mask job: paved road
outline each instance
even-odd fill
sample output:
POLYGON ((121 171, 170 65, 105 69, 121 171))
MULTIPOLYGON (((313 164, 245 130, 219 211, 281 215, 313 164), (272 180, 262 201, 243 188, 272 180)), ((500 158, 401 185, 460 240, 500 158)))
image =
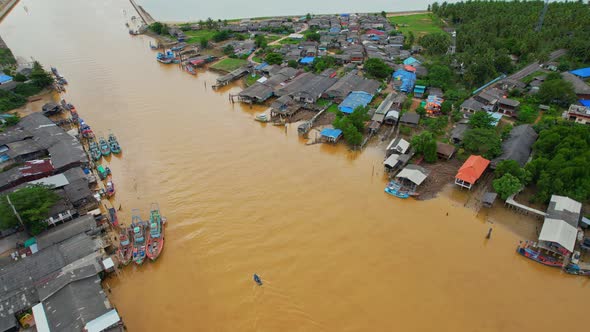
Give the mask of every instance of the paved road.
MULTIPOLYGON (((520 80, 533 73, 538 70, 539 70, 540 66, 539 60, 535 62, 530 64, 519 71, 509 76, 508 79, 516 80, 520 80)), ((549 61, 552 61, 566 54, 566 50, 562 49, 550 53, 549 57, 549 61)))

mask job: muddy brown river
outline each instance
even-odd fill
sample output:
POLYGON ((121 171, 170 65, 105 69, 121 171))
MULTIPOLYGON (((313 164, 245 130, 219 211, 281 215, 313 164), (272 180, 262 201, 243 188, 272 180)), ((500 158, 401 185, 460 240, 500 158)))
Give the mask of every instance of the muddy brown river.
POLYGON ((492 211, 478 211, 464 207, 469 198, 466 192, 450 186, 433 201, 400 200, 384 194, 385 179, 381 164, 386 143, 373 142, 362 153, 350 152, 343 146, 309 145, 297 137, 296 126, 286 128, 266 126, 252 120, 261 107, 252 109, 228 102, 228 93, 237 93, 240 88, 233 86, 215 92, 210 89, 217 74, 202 71, 195 78, 171 66, 159 65, 149 47, 149 37, 130 37, 124 24, 134 13, 128 1, 22 0, 0 25, 0 33, 17 56, 37 59, 46 66, 55 65, 70 82, 65 98, 75 104, 81 116, 100 134, 116 133, 125 153, 108 161, 118 188, 115 205, 121 204, 120 219, 128 224, 131 209, 140 208, 146 217, 151 202, 158 202, 168 220, 165 249, 158 262, 124 268, 118 276, 105 281, 112 290, 110 297, 131 331, 563 331, 583 328, 590 283, 590 279, 570 276, 520 257, 514 252, 519 240, 529 235, 533 220, 508 212, 498 203, 492 211), (254 273, 261 275, 264 285, 260 288, 251 280, 254 273), (491 241, 484 240, 489 226, 495 227, 491 241))

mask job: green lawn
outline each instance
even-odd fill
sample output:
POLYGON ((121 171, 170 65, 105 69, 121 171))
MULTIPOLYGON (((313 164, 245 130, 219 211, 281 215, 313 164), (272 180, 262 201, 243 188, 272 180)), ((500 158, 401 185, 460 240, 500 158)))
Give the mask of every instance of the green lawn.
POLYGON ((532 82, 535 77, 540 76, 548 74, 547 73, 543 71, 536 71, 531 74, 527 76, 521 80, 522 82, 528 84, 532 82))
POLYGON ((299 43, 303 40, 298 39, 286 38, 280 41, 279 40, 279 44, 283 45, 287 44, 296 45, 301 44, 299 43))
POLYGON ((241 67, 246 64, 247 64, 247 60, 228 58, 226 58, 212 65, 210 68, 222 71, 229 72, 230 72, 241 67))
POLYGON ((338 108, 338 104, 332 104, 327 110, 327 112, 330 112, 335 114, 339 114, 340 112, 338 108))
POLYGON ((405 34, 412 31, 417 38, 421 36, 426 34, 444 31, 441 29, 439 20, 431 14, 415 14, 417 15, 398 16, 394 16, 389 18, 390 22, 399 26, 400 31, 405 34))
POLYGON ((249 75, 246 76, 245 81, 246 86, 250 86, 254 84, 257 80, 261 78, 261 76, 256 74, 254 75, 249 74, 249 75))
POLYGON ((204 29, 204 30, 189 31, 185 31, 185 36, 186 34, 187 38, 186 42, 190 44, 198 43, 200 42, 202 38, 206 38, 207 40, 211 40, 213 36, 217 31, 213 30, 208 30, 204 29))

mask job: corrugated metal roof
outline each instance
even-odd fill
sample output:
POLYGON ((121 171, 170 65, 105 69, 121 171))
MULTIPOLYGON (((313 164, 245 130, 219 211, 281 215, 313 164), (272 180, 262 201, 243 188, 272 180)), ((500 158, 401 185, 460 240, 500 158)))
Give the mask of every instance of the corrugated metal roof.
POLYGON ((401 171, 396 177, 397 178, 404 178, 409 180, 414 183, 414 184, 419 185, 424 182, 428 175, 427 171, 421 167, 416 165, 409 165, 401 171))
POLYGON ((577 235, 577 228, 572 226, 566 222, 562 220, 556 219, 546 218, 543 225, 539 238, 540 241, 554 242, 557 243, 572 253, 573 251, 577 235))

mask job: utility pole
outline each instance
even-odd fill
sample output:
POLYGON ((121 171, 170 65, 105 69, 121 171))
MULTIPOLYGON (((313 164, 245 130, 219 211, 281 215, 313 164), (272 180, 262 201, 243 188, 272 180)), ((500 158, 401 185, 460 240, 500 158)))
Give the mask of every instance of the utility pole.
POLYGON ((21 218, 16 209, 12 203, 8 194, 7 193, 6 198, 8 203, 11 207, 15 216, 16 216, 22 227, 23 226, 24 228, 24 224, 21 218))

